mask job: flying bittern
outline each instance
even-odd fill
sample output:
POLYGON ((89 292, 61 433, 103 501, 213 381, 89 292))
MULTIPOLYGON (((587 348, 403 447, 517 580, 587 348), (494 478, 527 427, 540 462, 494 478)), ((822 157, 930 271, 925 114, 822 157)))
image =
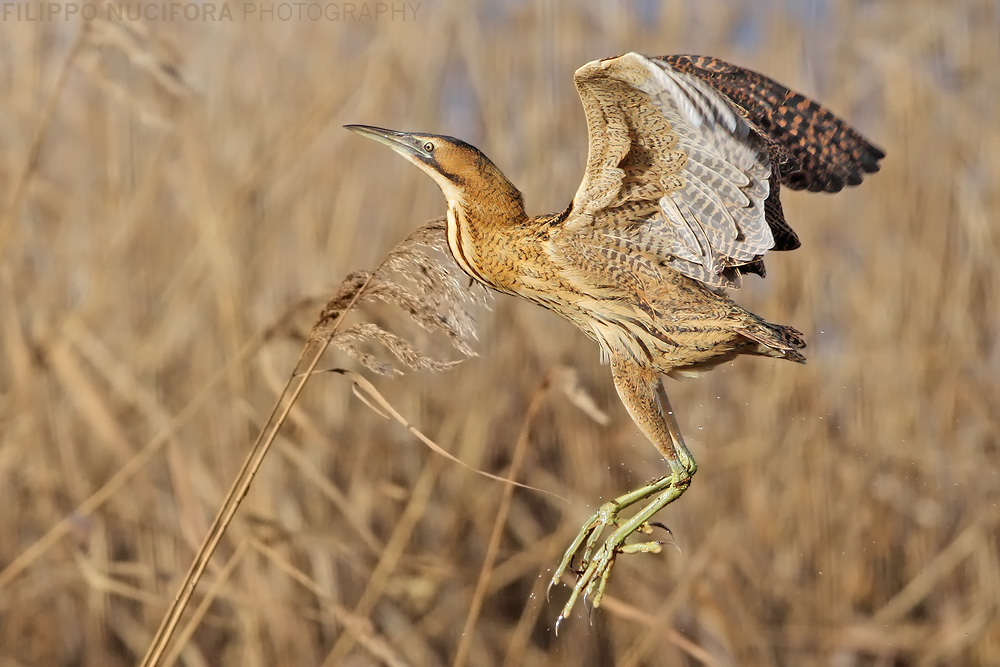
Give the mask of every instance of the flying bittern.
POLYGON ((831 192, 861 183, 864 173, 877 171, 884 153, 824 107, 762 75, 713 58, 692 56, 647 57, 631 53, 586 64, 574 74, 587 119, 590 143, 586 172, 572 203, 560 213, 527 217, 521 193, 480 150, 455 138, 353 125, 347 128, 387 145, 435 179, 447 200, 447 241, 459 266, 474 279, 498 291, 528 299, 568 319, 599 344, 604 362, 609 362, 617 392, 634 421, 666 459, 670 474, 605 504, 590 517, 564 556, 551 581, 556 584, 581 552, 579 578, 558 620, 567 617, 580 593, 589 594, 597 607, 618 553, 658 551, 658 542, 625 543, 634 532, 649 533, 652 516, 687 490, 697 466, 683 440, 660 377, 694 374, 746 353, 803 362, 801 334, 793 328, 770 323, 734 304, 723 290, 739 286, 742 273, 764 274, 763 253, 798 248, 799 240, 783 218, 779 187, 831 192), (644 506, 628 520, 618 516, 623 509, 643 502, 644 506), (599 545, 606 528, 614 531, 599 545))

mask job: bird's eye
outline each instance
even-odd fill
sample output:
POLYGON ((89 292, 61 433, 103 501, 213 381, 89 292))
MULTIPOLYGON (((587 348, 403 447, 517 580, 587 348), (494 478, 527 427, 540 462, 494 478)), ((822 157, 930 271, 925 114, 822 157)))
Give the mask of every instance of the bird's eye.
POLYGON ((434 149, 434 145, 432 142, 428 141, 423 144, 423 150, 428 153, 433 151, 434 149))

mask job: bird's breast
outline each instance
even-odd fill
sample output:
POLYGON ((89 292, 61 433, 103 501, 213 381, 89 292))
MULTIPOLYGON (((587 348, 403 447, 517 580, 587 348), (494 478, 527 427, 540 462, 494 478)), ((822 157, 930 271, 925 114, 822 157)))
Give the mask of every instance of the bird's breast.
POLYGON ((462 270, 476 280, 498 291, 531 299, 534 292, 551 289, 554 271, 544 247, 548 235, 539 235, 532 225, 511 225, 507 221, 487 220, 472 215, 459 204, 449 202, 447 218, 447 237, 449 249, 462 270))
POLYGON ((494 279, 485 269, 480 260, 481 254, 478 246, 476 230, 470 228, 469 221, 464 209, 456 203, 449 201, 447 216, 447 238, 449 249, 460 268, 472 278, 490 287, 500 289, 494 279))

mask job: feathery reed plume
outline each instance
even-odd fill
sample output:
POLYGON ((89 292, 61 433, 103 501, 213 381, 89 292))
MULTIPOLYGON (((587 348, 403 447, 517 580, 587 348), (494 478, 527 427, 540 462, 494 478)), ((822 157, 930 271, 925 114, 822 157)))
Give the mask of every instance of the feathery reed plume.
MULTIPOLYGON (((353 272, 343 282, 325 307, 265 425, 243 464, 193 561, 177 596, 165 615, 141 665, 151 667, 161 664, 182 616, 202 575, 287 416, 329 345, 334 345, 352 355, 368 368, 384 374, 399 374, 401 370, 358 347, 363 342, 376 341, 385 347, 399 363, 409 368, 446 369, 457 362, 437 360, 422 353, 410 342, 374 324, 363 322, 342 330, 344 321, 362 302, 379 301, 400 307, 421 327, 432 333, 443 333, 466 358, 473 355, 471 344, 475 339, 474 320, 467 307, 474 303, 485 304, 487 292, 479 287, 463 288, 456 276, 460 273, 444 249, 446 243, 444 219, 435 219, 419 228, 389 252, 372 272, 353 272), (299 370, 308 357, 304 370, 299 370)), ((362 377, 350 371, 333 369, 353 380, 355 393, 368 405, 381 414, 391 416, 433 450, 456 462, 462 463, 412 426, 362 377)), ((484 476, 522 486, 504 478, 479 471, 484 476)))
POLYGON ((361 346, 368 342, 378 342, 402 365, 410 369, 445 370, 462 360, 442 360, 430 357, 418 350, 414 344, 372 322, 361 322, 342 329, 342 321, 350 309, 361 303, 379 301, 398 307, 423 329, 433 334, 443 334, 464 358, 476 356, 472 346, 476 339, 474 320, 469 305, 486 305, 489 294, 478 283, 466 287, 457 277, 462 274, 446 249, 445 222, 442 217, 425 224, 390 251, 377 270, 372 272, 360 271, 348 275, 323 310, 310 336, 314 340, 324 339, 353 357, 368 369, 384 375, 400 375, 405 371, 390 363, 382 361, 361 346))

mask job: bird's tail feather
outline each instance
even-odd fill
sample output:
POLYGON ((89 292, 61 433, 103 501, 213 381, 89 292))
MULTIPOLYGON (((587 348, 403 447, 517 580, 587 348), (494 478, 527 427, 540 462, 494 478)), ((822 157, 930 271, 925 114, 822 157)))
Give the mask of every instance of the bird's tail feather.
POLYGON ((755 317, 755 321, 748 322, 739 329, 741 335, 758 344, 757 354, 786 359, 800 363, 805 363, 805 356, 797 351, 807 346, 802 333, 792 327, 770 323, 755 317))

